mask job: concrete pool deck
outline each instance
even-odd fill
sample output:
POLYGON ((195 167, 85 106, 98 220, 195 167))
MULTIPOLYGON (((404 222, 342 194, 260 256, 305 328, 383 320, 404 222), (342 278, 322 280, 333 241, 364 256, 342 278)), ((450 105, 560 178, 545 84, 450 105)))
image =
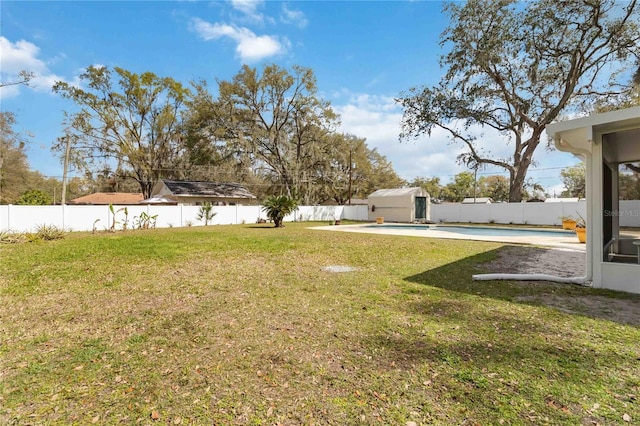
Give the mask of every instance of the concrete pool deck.
MULTIPOLYGON (((416 225, 408 224, 390 224, 376 225, 372 223, 364 223, 366 224, 344 225, 338 225, 314 227, 313 229, 344 232, 381 234, 386 235, 395 235, 434 238, 497 242, 560 248, 585 252, 586 250, 586 245, 579 242, 575 234, 569 233, 565 236, 552 235, 544 235, 542 230, 539 236, 525 235, 471 235, 436 229, 450 226, 455 227, 463 227, 466 225, 452 225, 432 224, 436 228, 423 229, 416 229, 416 225), (385 227, 385 225, 394 225, 391 227, 385 227)), ((523 228, 519 227, 513 229, 539 231, 541 229, 531 228, 523 228)), ((510 228, 496 226, 497 229, 508 229, 510 228)), ((490 226, 476 226, 474 227, 490 228, 490 226)))

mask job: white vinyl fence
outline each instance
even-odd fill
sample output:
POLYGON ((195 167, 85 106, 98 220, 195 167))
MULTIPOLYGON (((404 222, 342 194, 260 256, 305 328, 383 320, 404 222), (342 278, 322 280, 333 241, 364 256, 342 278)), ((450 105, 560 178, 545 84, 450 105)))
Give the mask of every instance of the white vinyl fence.
MULTIPOLYGON (((115 222, 115 229, 122 229, 125 222, 128 229, 136 228, 142 218, 147 215, 155 218, 155 226, 159 228, 194 226, 203 226, 204 222, 197 219, 200 206, 165 206, 153 205, 113 206, 115 215, 111 213, 109 206, 82 205, 40 206, 0 205, 0 231, 23 232, 33 232, 38 227, 44 225, 53 226, 70 231, 86 231, 110 229, 115 222)), ((367 206, 302 206, 294 213, 286 217, 284 221, 324 221, 331 222, 342 219, 358 220, 363 221, 367 220, 367 206)), ((256 223, 259 218, 267 219, 261 206, 213 206, 215 214, 209 225, 256 223)))
MULTIPOLYGON (((507 224, 560 225, 562 216, 585 217, 586 202, 468 204, 452 203, 431 205, 431 221, 449 223, 488 223, 507 224)), ((108 206, 32 206, 0 205, 0 231, 33 232, 38 226, 51 225, 70 231, 85 231, 110 229, 115 218, 108 206)), ((141 205, 139 206, 126 206, 128 214, 125 218, 124 206, 114 206, 116 229, 121 229, 126 219, 128 228, 135 228, 143 213, 155 217, 156 228, 195 226, 204 226, 203 222, 197 219, 200 206, 173 206, 141 205)), ((368 221, 368 207, 363 205, 355 206, 302 206, 294 213, 286 217, 284 221, 322 221, 347 220, 368 221)), ((212 209, 216 214, 209 224, 213 225, 256 223, 259 218, 266 218, 261 206, 216 206, 212 209)), ((612 213, 619 216, 620 226, 640 227, 640 200, 620 201, 620 210, 612 213)))
MULTIPOLYGON (((431 205, 431 222, 461 222, 511 224, 549 225, 560 225, 562 216, 571 216, 577 219, 579 214, 586 219, 586 201, 576 202, 553 202, 470 204, 453 203, 435 204, 431 205)), ((640 200, 622 200, 618 211, 608 213, 619 216, 620 226, 627 226, 636 227, 640 226, 640 200)))

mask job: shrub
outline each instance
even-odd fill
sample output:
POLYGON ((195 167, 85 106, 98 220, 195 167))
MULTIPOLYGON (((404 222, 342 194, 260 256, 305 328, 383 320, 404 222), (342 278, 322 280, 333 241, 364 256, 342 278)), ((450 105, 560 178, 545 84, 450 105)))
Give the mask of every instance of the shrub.
POLYGON ((150 215, 145 212, 142 212, 139 217, 134 217, 134 225, 139 229, 144 229, 155 228, 158 215, 150 215))
POLYGON ((15 205, 50 205, 52 202, 51 197, 46 193, 40 190, 29 190, 21 195, 16 201, 15 205))
POLYGON ((25 239, 24 234, 10 231, 0 231, 0 243, 11 244, 20 243, 25 242, 25 239))
POLYGON ((297 200, 291 197, 284 195, 278 196, 271 196, 264 201, 262 208, 270 219, 274 222, 274 227, 283 227, 283 220, 285 216, 297 210, 298 206, 297 200))
POLYGON ((65 237, 65 231, 59 228, 54 225, 48 225, 44 224, 36 226, 36 231, 35 235, 40 239, 48 241, 48 240, 52 240, 61 239, 65 237))

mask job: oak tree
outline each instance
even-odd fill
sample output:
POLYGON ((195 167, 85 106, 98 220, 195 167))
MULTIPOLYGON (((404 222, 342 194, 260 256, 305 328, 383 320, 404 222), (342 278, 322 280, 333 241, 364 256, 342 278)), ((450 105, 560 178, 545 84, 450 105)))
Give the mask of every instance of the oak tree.
POLYGON ((15 131, 14 128, 16 121, 13 112, 0 112, 0 204, 10 204, 15 202, 22 193, 29 189, 28 184, 31 172, 30 171, 25 150, 25 146, 28 141, 25 136, 15 131))
POLYGON ((457 159, 472 168, 482 165, 498 166, 509 172, 509 202, 521 201, 528 171, 547 125, 560 117, 563 112, 574 112, 602 96, 615 96, 623 91, 620 83, 629 58, 638 57, 640 34, 638 23, 640 19, 636 0, 617 2, 613 0, 542 0, 524 3, 513 0, 472 0, 462 3, 448 3, 445 8, 451 22, 441 38, 441 46, 449 50, 440 59, 446 71, 439 84, 433 87, 413 87, 398 98, 404 110, 400 140, 431 133, 434 129, 443 129, 454 142, 462 144, 467 150, 457 159), (482 145, 482 132, 489 129, 502 135, 512 151, 509 157, 502 158, 482 145))
POLYGON ((209 106, 208 113, 201 115, 207 119, 200 123, 200 130, 207 129, 212 143, 222 143, 244 163, 249 163, 253 173, 262 176, 281 188, 283 193, 297 197, 301 195, 305 203, 310 201, 304 194, 310 171, 316 168, 324 159, 325 153, 330 149, 326 135, 336 127, 337 117, 327 102, 318 96, 315 76, 311 69, 293 65, 291 72, 274 64, 264 66, 261 71, 245 65, 231 81, 218 81, 218 96, 209 106))
POLYGON ((85 89, 60 81, 55 84, 53 90, 65 98, 71 99, 80 111, 66 114, 66 136, 73 142, 72 149, 90 164, 101 161, 100 167, 114 164, 122 173, 121 178, 130 178, 136 181, 145 197, 149 197, 154 184, 163 176, 164 171, 173 169, 175 159, 179 157, 183 149, 180 113, 191 92, 174 79, 166 77, 159 77, 149 71, 139 75, 115 66, 113 72, 106 67, 91 66, 79 77, 85 89))

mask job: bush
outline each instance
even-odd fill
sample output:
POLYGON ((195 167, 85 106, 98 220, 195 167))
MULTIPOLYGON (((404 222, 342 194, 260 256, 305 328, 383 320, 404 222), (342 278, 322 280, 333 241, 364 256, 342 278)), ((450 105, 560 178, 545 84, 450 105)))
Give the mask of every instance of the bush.
POLYGON ((297 210, 298 206, 297 200, 291 197, 284 195, 278 196, 271 196, 264 201, 262 209, 274 223, 275 227, 283 227, 283 220, 285 216, 297 210))
POLYGON ((31 190, 22 194, 16 201, 15 205, 50 205, 52 202, 51 197, 46 193, 40 190, 31 190))
POLYGON ((0 243, 11 244, 20 243, 25 242, 25 238, 23 234, 10 231, 0 231, 0 243))
POLYGON ((41 239, 46 241, 51 240, 61 239, 65 237, 65 231, 59 228, 54 225, 48 225, 44 224, 36 226, 36 235, 41 239))
POLYGON ((0 231, 0 243, 12 244, 30 242, 55 240, 64 238, 66 233, 64 230, 52 225, 42 224, 44 225, 38 225, 35 232, 27 232, 21 233, 9 231, 0 231))

